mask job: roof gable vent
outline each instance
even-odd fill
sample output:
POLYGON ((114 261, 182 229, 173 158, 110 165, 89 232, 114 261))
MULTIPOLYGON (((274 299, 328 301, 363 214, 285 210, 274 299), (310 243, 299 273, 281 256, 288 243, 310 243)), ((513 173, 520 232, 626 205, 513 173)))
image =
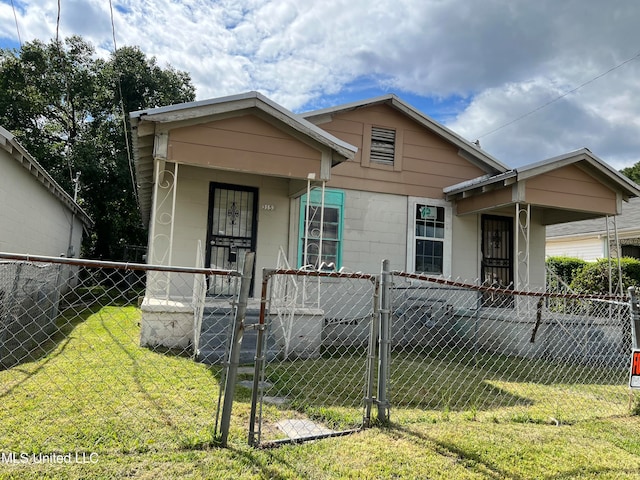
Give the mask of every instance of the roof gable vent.
POLYGON ((370 161, 390 165, 394 165, 395 151, 395 144, 396 134, 395 130, 391 129, 376 127, 371 127, 371 138, 370 161))

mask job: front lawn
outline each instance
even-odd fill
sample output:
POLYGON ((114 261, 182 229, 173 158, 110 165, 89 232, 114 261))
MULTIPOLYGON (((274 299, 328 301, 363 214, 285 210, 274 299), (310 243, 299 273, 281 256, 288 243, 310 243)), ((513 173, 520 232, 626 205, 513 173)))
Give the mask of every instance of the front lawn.
MULTIPOLYGON (((447 390, 442 380, 433 380, 441 390, 434 393, 423 377, 410 377, 411 391, 395 390, 395 395, 413 395, 418 387, 425 390, 425 400, 391 409, 391 426, 375 427, 353 435, 263 450, 246 446, 249 407, 247 389, 237 390, 228 449, 217 448, 214 430, 221 369, 194 362, 184 354, 138 347, 140 311, 135 307, 97 306, 82 315, 61 316, 60 333, 29 362, 0 372, 0 454, 0 478, 283 478, 455 478, 640 479, 640 417, 628 415, 628 391, 621 385, 587 384, 573 387, 549 382, 534 383, 495 377, 485 383, 488 401, 464 402, 465 390, 447 390), (523 414, 522 406, 551 404, 553 412, 569 402, 574 405, 578 396, 585 411, 575 412, 570 421, 556 418, 541 406, 539 414, 523 414), (42 454, 93 453, 95 462, 77 463, 36 462, 42 454), (606 413, 607 404, 601 400, 610 391, 618 411, 606 413), (18 461, 11 463, 9 453, 15 453, 18 461), (620 409, 621 397, 627 405, 620 409), (20 463, 22 453, 28 461, 20 463)), ((336 358, 305 361, 322 374, 314 375, 313 391, 330 393, 331 399, 310 395, 310 403, 294 405, 302 412, 322 418, 352 418, 340 408, 341 396, 334 373, 336 358)), ((280 369, 289 375, 282 375, 278 388, 285 388, 285 381, 297 386, 297 395, 304 400, 304 369, 288 370, 284 364, 267 367, 267 375, 273 380, 280 369)), ((345 399, 361 393, 360 372, 356 367, 361 358, 348 358, 347 370, 355 372, 346 389, 345 399)), ((400 374, 414 374, 424 366, 425 357, 406 357, 400 374)), ((464 369, 439 360, 442 376, 464 375, 464 369)), ((478 372, 470 368, 464 377, 470 381, 478 372)))

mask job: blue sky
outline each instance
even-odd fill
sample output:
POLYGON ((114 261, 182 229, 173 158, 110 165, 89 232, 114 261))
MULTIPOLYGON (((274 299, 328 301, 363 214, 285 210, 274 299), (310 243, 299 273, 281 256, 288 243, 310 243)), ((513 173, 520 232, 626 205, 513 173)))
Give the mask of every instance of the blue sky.
MULTIPOLYGON (((407 102, 471 141, 479 138, 482 148, 513 168, 585 147, 618 169, 640 162, 640 31, 636 24, 640 14, 640 2, 633 0, 322 0, 112 0, 117 45, 136 45, 162 63, 190 72, 199 100, 256 89, 291 110, 298 112, 337 105, 393 92, 407 102), (632 58, 633 60, 556 101, 553 100, 632 58)), ((0 47, 18 47, 18 29, 23 42, 55 38, 58 0, 14 0, 17 27, 11 0, 0 0, 0 47)), ((109 4, 106 0, 60 0, 60 36, 81 35, 96 45, 98 55, 107 56, 113 45, 109 4)))

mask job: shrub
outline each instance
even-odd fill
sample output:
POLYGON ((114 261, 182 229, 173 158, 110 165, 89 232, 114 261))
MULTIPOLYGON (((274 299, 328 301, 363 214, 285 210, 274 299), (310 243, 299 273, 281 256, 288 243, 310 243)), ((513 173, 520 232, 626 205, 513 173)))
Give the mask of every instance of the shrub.
POLYGON ((546 261, 547 267, 558 276, 561 280, 567 284, 571 284, 576 274, 588 263, 582 259, 562 256, 558 256, 556 257, 548 257, 546 261))
MULTIPOLYGON (((570 284, 571 288, 577 292, 582 293, 605 294, 609 292, 609 261, 605 258, 592 263, 588 263, 577 272, 570 284)), ((622 275, 623 292, 618 292, 624 294, 629 286, 636 286, 640 285, 640 261, 635 258, 620 258, 620 264, 622 275)), ((617 286, 617 272, 618 270, 617 259, 611 259, 612 284, 614 288, 617 286)))

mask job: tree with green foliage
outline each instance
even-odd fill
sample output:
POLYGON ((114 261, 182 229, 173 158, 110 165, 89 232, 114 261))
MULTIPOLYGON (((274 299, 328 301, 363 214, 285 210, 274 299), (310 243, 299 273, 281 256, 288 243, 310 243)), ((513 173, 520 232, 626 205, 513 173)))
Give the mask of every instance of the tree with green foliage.
POLYGON ((195 89, 188 74, 170 67, 161 68, 154 57, 148 58, 138 47, 122 47, 107 59, 98 58, 92 45, 80 37, 74 35, 63 42, 52 41, 46 44, 37 40, 23 45, 19 50, 0 48, 0 125, 9 130, 72 196, 75 176, 80 173, 79 201, 95 222, 94 230, 85 239, 84 254, 93 258, 120 259, 124 245, 146 244, 146 233, 142 227, 137 206, 130 144, 125 134, 131 132, 127 112, 195 100, 195 89))
POLYGON ((631 180, 637 184, 640 184, 640 162, 637 163, 633 165, 633 166, 622 169, 620 172, 631 180))

